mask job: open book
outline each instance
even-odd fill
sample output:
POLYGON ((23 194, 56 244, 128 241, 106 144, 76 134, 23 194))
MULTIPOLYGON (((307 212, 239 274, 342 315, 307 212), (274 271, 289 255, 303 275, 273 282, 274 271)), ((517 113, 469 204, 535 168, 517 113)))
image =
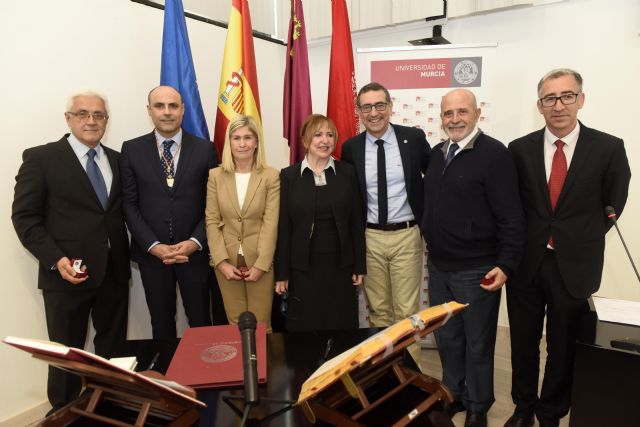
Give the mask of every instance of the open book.
POLYGON ((31 339, 8 336, 3 341, 5 343, 35 355, 43 355, 105 369, 109 371, 125 375, 149 385, 159 391, 163 391, 181 399, 205 407, 206 404, 190 396, 194 391, 174 381, 152 378, 139 373, 134 372, 95 354, 78 348, 70 347, 54 342, 43 340, 31 339))
POLYGON ((362 365, 378 355, 384 355, 392 353, 396 344, 416 341, 425 333, 430 326, 442 321, 447 321, 449 317, 464 309, 467 305, 454 302, 450 302, 425 309, 384 329, 356 346, 329 360, 319 367, 303 384, 297 403, 300 404, 325 389, 338 380, 343 375, 362 365))

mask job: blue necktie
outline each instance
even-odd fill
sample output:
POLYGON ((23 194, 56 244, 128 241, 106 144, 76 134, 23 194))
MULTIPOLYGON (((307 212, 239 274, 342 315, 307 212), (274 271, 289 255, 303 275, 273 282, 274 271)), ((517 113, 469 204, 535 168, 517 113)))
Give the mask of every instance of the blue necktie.
POLYGON ((95 160, 96 153, 95 149, 91 148, 87 154, 88 158, 86 166, 86 171, 89 179, 103 208, 106 209, 107 206, 108 196, 107 188, 102 174, 95 160))
POLYGON ((162 164, 165 178, 175 178, 175 172, 173 159, 173 155, 170 149, 174 142, 173 140, 165 140, 163 143, 163 149, 162 164))
POLYGON ((459 148, 459 145, 456 143, 451 143, 449 147, 449 150, 446 158, 444 167, 446 168, 454 158, 455 154, 459 148))
MULTIPOLYGON (((167 185, 171 188, 173 187, 173 182, 175 175, 175 171, 173 159, 173 155, 170 150, 174 142, 173 140, 164 140, 163 143, 163 151, 162 160, 161 160, 165 177, 167 181, 167 185)), ((169 214, 168 223, 169 229, 168 231, 170 243, 173 243, 174 236, 173 235, 173 220, 170 213, 169 214)))

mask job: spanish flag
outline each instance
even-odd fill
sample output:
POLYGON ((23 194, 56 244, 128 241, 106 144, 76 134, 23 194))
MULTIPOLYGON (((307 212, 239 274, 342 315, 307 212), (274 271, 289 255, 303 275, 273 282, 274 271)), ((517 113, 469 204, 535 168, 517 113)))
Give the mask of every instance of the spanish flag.
POLYGON ((225 140, 225 134, 230 120, 238 114, 252 116, 262 130, 258 87, 250 13, 247 0, 232 0, 232 4, 227 33, 218 96, 217 111, 214 136, 214 142, 219 156, 221 156, 225 140))

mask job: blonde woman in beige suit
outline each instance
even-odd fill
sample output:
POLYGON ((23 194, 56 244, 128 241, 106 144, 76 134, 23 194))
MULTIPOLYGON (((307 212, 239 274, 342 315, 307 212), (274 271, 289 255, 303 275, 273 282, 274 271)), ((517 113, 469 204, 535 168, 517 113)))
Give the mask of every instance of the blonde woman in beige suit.
POLYGON ((215 269, 222 296, 227 317, 231 324, 236 324, 241 313, 245 311, 252 311, 259 322, 266 322, 267 330, 271 332, 271 309, 274 290, 274 278, 272 265, 276 242, 279 208, 280 186, 279 171, 266 165, 264 147, 257 124, 251 117, 239 115, 230 122, 223 150, 221 167, 211 170, 207 184, 206 227, 207 237, 211 255, 211 264, 215 269))

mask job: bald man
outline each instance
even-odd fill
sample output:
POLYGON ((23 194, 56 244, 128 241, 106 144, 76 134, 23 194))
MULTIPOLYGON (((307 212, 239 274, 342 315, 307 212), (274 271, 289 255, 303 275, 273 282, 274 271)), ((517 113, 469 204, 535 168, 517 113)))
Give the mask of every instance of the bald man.
POLYGON ((442 128, 450 138, 434 147, 424 180, 425 204, 422 231, 428 247, 429 293, 430 304, 435 305, 453 300, 470 305, 461 315, 454 317, 435 333, 443 369, 443 382, 451 391, 456 400, 445 408, 450 416, 467 409, 465 427, 487 426, 487 411, 494 401, 493 380, 493 363, 498 314, 502 287, 518 266, 522 255, 525 235, 525 222, 519 194, 516 169, 509 152, 503 144, 483 133, 477 126, 481 111, 472 92, 465 89, 457 89, 449 92, 442 98, 441 107, 442 128))
POLYGON ((120 160, 124 200, 123 205, 126 222, 132 236, 131 249, 132 260, 138 263, 151 319, 153 338, 170 338, 176 336, 176 281, 178 285, 190 327, 211 325, 209 287, 212 271, 210 267, 204 219, 207 180, 210 169, 218 165, 218 159, 212 143, 196 137, 184 131, 181 127, 185 109, 180 92, 168 86, 160 86, 149 92, 147 109, 155 128, 152 132, 124 143, 120 160))

